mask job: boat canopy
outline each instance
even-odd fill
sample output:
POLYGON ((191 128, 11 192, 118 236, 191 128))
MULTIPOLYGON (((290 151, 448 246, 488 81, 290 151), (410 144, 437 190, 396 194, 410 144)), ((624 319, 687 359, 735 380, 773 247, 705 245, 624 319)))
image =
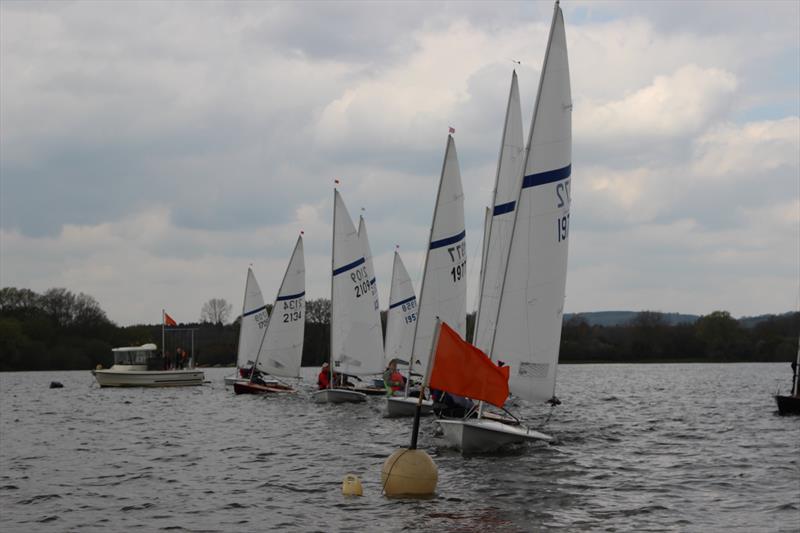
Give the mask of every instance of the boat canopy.
POLYGON ((114 356, 114 364, 127 365, 147 365, 149 361, 155 358, 157 348, 155 344, 150 343, 137 347, 125 347, 113 348, 112 352, 114 356))

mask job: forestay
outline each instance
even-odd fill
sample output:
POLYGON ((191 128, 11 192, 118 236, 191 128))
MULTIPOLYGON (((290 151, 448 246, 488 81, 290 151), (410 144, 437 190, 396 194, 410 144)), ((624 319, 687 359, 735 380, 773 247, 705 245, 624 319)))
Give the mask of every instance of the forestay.
POLYGON ((485 251, 483 258, 479 300, 473 344, 485 353, 489 353, 497 319, 503 282, 514 223, 516 201, 518 197, 525 155, 519 91, 516 72, 513 71, 500 150, 490 218, 484 240, 485 251))
POLYGON ((417 304, 412 282, 398 252, 395 251, 389 300, 389 308, 387 312, 387 320, 385 342, 385 354, 384 367, 393 359, 410 360, 412 346, 417 315, 417 304))
POLYGON ((362 243, 339 192, 334 190, 333 252, 332 256, 331 335, 331 357, 336 371, 358 375, 378 373, 382 371, 382 335, 379 314, 375 312, 369 276, 367 270, 362 243))
POLYGON ((529 139, 529 151, 519 197, 505 280, 501 297, 499 316, 491 354, 495 360, 504 360, 511 368, 510 389, 513 394, 531 400, 545 400, 554 396, 565 289, 569 232, 571 153, 571 94, 563 16, 560 8, 556 5, 529 139))
POLYGON ((302 237, 298 237, 273 307, 272 317, 269 321, 264 339, 257 360, 259 369, 275 376, 290 377, 299 377, 303 349, 305 318, 305 271, 304 254, 302 237))
POLYGON ((449 134, 434 212, 419 299, 419 309, 413 344, 413 366, 419 373, 424 372, 429 358, 437 316, 460 334, 464 338, 466 329, 466 268, 467 264, 464 216, 464 198, 454 139, 449 134))
POLYGON ((248 268, 240 327, 239 341, 237 355, 237 368, 249 368, 255 361, 264 332, 269 320, 269 315, 261 291, 251 268, 248 268))

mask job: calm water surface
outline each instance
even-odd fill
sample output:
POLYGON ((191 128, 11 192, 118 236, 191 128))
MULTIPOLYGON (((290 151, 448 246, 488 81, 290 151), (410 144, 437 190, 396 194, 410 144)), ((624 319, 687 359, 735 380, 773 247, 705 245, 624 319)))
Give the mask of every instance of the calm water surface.
MULTIPOLYGON (((0 531, 371 531, 490 532, 554 530, 655 531, 800 531, 800 417, 777 417, 772 393, 791 382, 789 364, 679 364, 671 365, 561 365, 557 392, 563 402, 543 429, 559 438, 555 445, 531 444, 514 448, 501 455, 462 457, 436 436, 431 418, 423 422, 419 444, 432 455, 440 471, 437 496, 428 500, 391 500, 380 495, 380 468, 388 455, 409 442, 411 421, 382 418, 383 400, 376 397, 361 405, 319 406, 310 402, 311 382, 301 383, 299 394, 276 397, 236 397, 222 382, 229 369, 207 369, 204 387, 164 389, 99 389, 89 372, 0 373, 0 531), (346 473, 359 474, 364 485, 364 498, 344 498, 339 489, 346 473), (47 389, 51 380, 63 381, 64 389, 47 389)), ((523 404, 517 408, 536 426, 544 422, 548 411, 523 404)))

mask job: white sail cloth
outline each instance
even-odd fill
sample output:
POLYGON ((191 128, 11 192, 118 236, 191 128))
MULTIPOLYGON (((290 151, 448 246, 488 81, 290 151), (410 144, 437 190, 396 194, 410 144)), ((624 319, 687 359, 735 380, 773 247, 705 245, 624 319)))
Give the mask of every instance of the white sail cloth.
POLYGON ((502 360, 511 367, 510 389, 513 394, 531 400, 545 400, 554 396, 565 290, 569 233, 571 154, 571 98, 569 72, 563 14, 556 5, 530 134, 529 147, 522 184, 516 208, 516 217, 494 340, 490 355, 496 360, 502 360))
POLYGON ((336 371, 350 374, 359 375, 380 373, 383 369, 383 348, 381 327, 379 314, 375 312, 371 286, 362 243, 339 192, 335 189, 334 194, 333 252, 332 256, 331 357, 336 371))
POLYGON ((268 324, 265 336, 258 355, 258 368, 272 375, 286 377, 299 377, 304 340, 305 318, 305 272, 304 253, 302 237, 298 238, 273 306, 272 317, 268 324))

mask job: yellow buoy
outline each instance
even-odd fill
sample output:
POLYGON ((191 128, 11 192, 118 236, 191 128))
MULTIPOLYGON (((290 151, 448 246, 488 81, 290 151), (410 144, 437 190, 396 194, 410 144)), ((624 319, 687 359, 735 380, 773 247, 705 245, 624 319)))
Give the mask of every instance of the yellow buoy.
POLYGON ((393 453, 385 462, 382 469, 381 478, 384 493, 389 497, 406 496, 428 496, 434 494, 438 480, 438 470, 431 457, 423 450, 402 448, 393 453))
POLYGON ((348 496, 362 496, 363 492, 362 485, 360 479, 356 476, 352 474, 347 474, 344 479, 342 483, 342 491, 343 495, 348 496))

